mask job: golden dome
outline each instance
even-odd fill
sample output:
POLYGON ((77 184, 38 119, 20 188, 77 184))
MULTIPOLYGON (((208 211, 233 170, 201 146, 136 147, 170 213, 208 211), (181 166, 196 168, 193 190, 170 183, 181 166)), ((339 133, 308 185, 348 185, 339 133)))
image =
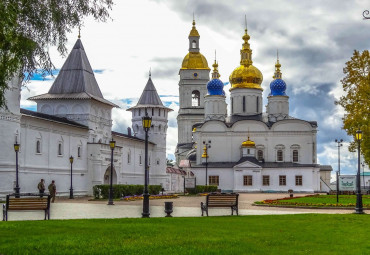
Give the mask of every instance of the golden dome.
POLYGON ((189 52, 185 57, 182 63, 182 68, 180 69, 205 69, 210 70, 209 66, 208 68, 208 63, 205 57, 199 52, 189 52))
POLYGON ((248 139, 242 143, 242 147, 255 147, 255 142, 254 142, 249 139, 249 135, 248 138, 248 139))
POLYGON ((250 49, 250 45, 248 41, 250 37, 247 32, 247 29, 245 29, 245 33, 242 37, 244 41, 242 49, 240 51, 241 57, 240 66, 235 69, 230 76, 229 80, 232 86, 230 89, 230 91, 236 88, 249 88, 263 90, 261 84, 263 80, 263 76, 259 69, 252 65, 253 61, 252 60, 252 50, 250 49))

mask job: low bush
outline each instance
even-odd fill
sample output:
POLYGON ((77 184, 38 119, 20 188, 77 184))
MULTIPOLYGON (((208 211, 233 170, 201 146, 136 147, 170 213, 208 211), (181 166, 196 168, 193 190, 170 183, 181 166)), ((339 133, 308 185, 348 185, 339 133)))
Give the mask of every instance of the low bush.
POLYGON ((197 185, 195 189, 193 188, 188 188, 187 190, 189 194, 195 194, 207 192, 216 192, 217 190, 217 186, 213 185, 207 185, 209 186, 201 185, 197 185))
MULTIPOLYGON (((132 185, 117 184, 113 185, 113 198, 116 199, 126 196, 141 195, 143 194, 144 190, 144 185, 132 185)), ((97 185, 93 186, 93 195, 95 199, 103 198, 105 199, 109 198, 109 193, 110 185, 105 184, 103 185, 97 185)), ((150 194, 155 195, 159 194, 160 190, 162 189, 161 185, 149 185, 148 188, 150 194)))

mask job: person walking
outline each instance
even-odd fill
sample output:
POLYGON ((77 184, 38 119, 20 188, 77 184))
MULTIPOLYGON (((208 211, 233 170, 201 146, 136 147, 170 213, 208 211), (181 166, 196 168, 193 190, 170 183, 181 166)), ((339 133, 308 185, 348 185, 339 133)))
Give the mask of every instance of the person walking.
POLYGON ((42 180, 39 182, 37 187, 39 191, 40 195, 40 197, 44 197, 43 196, 45 189, 44 179, 40 179, 42 180))
POLYGON ((53 179, 51 184, 49 184, 48 189, 51 196, 51 202, 54 203, 56 194, 56 187, 55 182, 53 179))

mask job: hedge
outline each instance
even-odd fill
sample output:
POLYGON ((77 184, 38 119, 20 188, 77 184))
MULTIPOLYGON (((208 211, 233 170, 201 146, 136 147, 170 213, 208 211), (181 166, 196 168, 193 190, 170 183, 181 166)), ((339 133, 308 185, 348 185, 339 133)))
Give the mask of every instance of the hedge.
MULTIPOLYGON (((117 184, 113 185, 113 198, 115 199, 125 197, 123 196, 142 195, 144 192, 144 185, 132 185, 117 184)), ((109 193, 110 185, 104 184, 106 185, 97 185, 93 186, 93 195, 95 199, 103 198, 105 199, 109 198, 109 193)), ((150 185, 148 186, 149 194, 153 195, 157 195, 161 191, 162 187, 161 185, 150 185)))
POLYGON ((188 188, 186 189, 189 194, 195 194, 207 192, 216 192, 218 187, 215 185, 207 185, 209 186, 201 185, 197 185, 196 188, 188 188))

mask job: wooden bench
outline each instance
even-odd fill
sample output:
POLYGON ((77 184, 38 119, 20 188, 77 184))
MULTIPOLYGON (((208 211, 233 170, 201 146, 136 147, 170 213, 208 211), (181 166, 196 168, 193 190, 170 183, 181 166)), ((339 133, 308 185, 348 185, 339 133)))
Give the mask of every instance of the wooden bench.
POLYGON ((3 221, 7 221, 8 219, 8 211, 18 211, 39 210, 43 210, 45 213, 45 218, 44 218, 46 221, 46 218, 50 219, 50 200, 51 196, 45 194, 41 197, 40 198, 40 194, 34 194, 28 193, 26 194, 11 194, 6 196, 6 204, 3 204, 3 221))
POLYGON ((224 207, 230 207, 231 209, 231 215, 233 215, 234 210, 238 216, 238 198, 239 194, 235 193, 211 193, 207 195, 206 199, 206 203, 201 202, 201 206, 202 216, 205 211, 208 217, 208 208, 213 207, 221 208, 224 207))

